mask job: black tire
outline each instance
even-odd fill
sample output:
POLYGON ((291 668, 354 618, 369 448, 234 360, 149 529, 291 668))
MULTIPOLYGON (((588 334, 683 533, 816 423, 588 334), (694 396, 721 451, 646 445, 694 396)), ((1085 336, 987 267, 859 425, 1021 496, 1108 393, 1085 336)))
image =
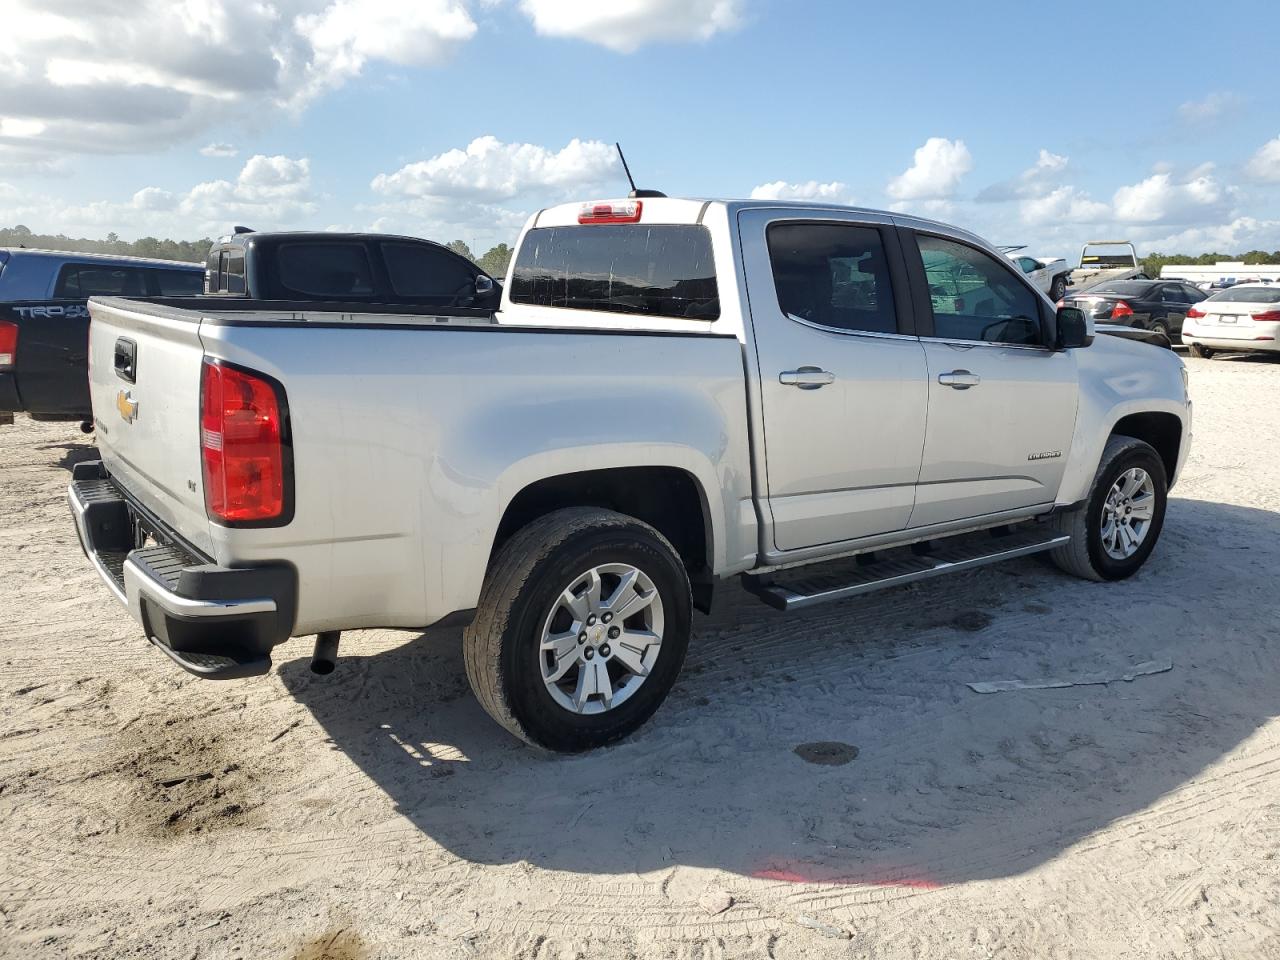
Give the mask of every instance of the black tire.
POLYGON ((1065 295, 1067 287, 1067 282, 1065 276, 1058 276, 1053 279, 1049 292, 1049 296, 1055 303, 1065 295))
POLYGON ((1050 521, 1058 530, 1071 536, 1069 543, 1050 552, 1049 558, 1059 569, 1076 576, 1097 582, 1120 580, 1133 575, 1147 560, 1159 539, 1167 505, 1167 478, 1164 464, 1157 452, 1149 444, 1135 438, 1115 434, 1107 441, 1095 478, 1083 507, 1057 515, 1050 521), (1120 475, 1134 467, 1141 467, 1153 480, 1155 500, 1153 516, 1145 536, 1135 553, 1126 559, 1116 559, 1107 554, 1102 543, 1103 507, 1110 490, 1120 475))
POLYGON ((1215 351, 1198 343, 1193 343, 1188 344, 1188 349, 1191 356, 1202 359, 1211 359, 1215 351))
POLYGON ((691 628, 691 591, 687 572, 675 548, 655 528, 623 514, 599 508, 567 508, 542 516, 519 531, 498 551, 489 568, 475 619, 464 633, 464 658, 468 679, 481 705, 501 726, 528 743, 558 752, 577 752, 605 745, 631 734, 653 715, 673 686, 683 664, 691 628), (644 572, 659 593, 665 619, 659 655, 644 680, 624 702, 597 714, 577 714, 556 703, 544 684, 538 659, 543 625, 561 592, 585 571, 605 563, 627 563, 644 572))
POLYGON ((1169 329, 1164 321, 1157 321, 1151 325, 1151 331, 1163 335, 1167 339, 1171 339, 1170 336, 1169 329))

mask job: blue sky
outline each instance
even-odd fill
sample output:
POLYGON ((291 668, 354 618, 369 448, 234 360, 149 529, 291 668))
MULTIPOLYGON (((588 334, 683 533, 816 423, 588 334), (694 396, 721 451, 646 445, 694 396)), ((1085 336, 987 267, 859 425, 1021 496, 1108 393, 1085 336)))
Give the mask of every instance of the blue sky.
POLYGON ((1280 37, 1280 6, 1260 3, 1115 5, 1096 15, 1084 7, 1019 3, 885 3, 752 0, 218 0, 138 0, 115 8, 98 0, 16 0, 0 39, 0 65, 10 79, 0 111, 0 224, 85 235, 197 237, 243 221, 255 226, 393 230, 487 245, 513 238, 526 214, 549 202, 620 194, 626 188, 607 146, 620 139, 641 185, 695 196, 807 196, 919 212, 970 227, 999 243, 1030 243, 1041 252, 1073 257, 1082 241, 1100 235, 1134 238, 1144 250, 1280 249, 1280 116, 1272 58, 1240 52, 1241 36, 1280 37))

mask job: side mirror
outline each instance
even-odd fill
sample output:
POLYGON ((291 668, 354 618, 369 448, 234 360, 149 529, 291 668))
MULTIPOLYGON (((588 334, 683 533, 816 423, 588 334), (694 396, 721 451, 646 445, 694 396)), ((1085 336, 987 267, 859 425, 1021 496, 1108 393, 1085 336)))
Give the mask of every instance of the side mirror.
POLYGON ((481 274, 476 276, 475 283, 475 292, 477 296, 482 297, 493 293, 495 287, 495 283, 491 278, 486 275, 481 274))
POLYGON ((1081 309, 1064 306, 1059 308, 1056 315, 1057 337, 1056 349, 1060 350, 1087 347, 1093 342, 1093 334, 1089 327, 1088 319, 1081 309))

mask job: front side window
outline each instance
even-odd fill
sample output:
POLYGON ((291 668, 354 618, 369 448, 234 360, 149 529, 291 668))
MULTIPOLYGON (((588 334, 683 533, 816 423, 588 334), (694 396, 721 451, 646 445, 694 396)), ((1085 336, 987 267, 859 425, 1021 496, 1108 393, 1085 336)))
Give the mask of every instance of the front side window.
POLYGON ((381 248, 392 288, 398 296, 410 298, 428 298, 448 302, 473 296, 475 272, 459 257, 446 250, 426 245, 397 242, 384 242, 381 248))
POLYGON ((894 333, 898 330, 888 266, 880 231, 874 227, 829 223, 797 222, 771 224, 767 238, 779 308, 787 315, 835 329, 852 332, 894 333))
POLYGON ((527 232, 513 267, 510 300, 515 303, 671 318, 684 318, 708 321, 718 319, 720 310, 710 234, 705 227, 695 225, 594 224, 574 226, 535 228, 527 232))
POLYGON ((86 265, 70 264, 62 267, 54 293, 55 298, 85 298, 93 296, 142 296, 146 294, 142 271, 133 268, 115 267, 100 264, 86 265))
POLYGON ((1024 273, 1032 273, 1040 268, 1040 264, 1032 258, 1028 257, 1020 257, 1018 260, 1020 266, 1024 273))
POLYGON ((1038 299, 1008 268, 984 252, 953 240, 917 234, 919 250, 928 286, 934 323, 934 336, 942 339, 1038 346, 1042 341, 1038 299))
MULTIPOLYGON (((368 255, 362 244, 319 242, 315 243, 295 242, 281 245, 276 253, 279 282, 288 294, 307 297, 339 299, 374 295, 374 287, 368 255)), ((243 290, 243 256, 240 262, 240 289, 243 290)))

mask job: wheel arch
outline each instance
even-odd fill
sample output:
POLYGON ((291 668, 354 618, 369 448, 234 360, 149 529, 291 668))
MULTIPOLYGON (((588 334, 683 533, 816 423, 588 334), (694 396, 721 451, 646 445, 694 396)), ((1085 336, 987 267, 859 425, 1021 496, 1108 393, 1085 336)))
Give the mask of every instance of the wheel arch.
POLYGON ((1172 488, 1177 472, 1183 439, 1183 422, 1176 414, 1158 411, 1147 411, 1128 415, 1119 419, 1112 428, 1110 436, 1129 436, 1147 443, 1157 451, 1165 468, 1168 485, 1172 488))

